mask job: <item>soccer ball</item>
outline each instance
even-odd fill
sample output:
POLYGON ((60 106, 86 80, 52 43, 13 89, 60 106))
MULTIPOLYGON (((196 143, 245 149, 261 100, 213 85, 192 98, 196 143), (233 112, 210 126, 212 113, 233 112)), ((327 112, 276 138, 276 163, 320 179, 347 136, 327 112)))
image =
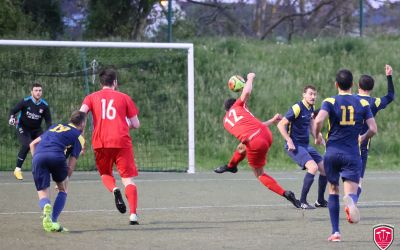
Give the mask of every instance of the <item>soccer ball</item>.
POLYGON ((244 78, 239 75, 235 75, 229 78, 228 85, 229 89, 233 91, 234 92, 238 92, 244 88, 245 82, 244 78))

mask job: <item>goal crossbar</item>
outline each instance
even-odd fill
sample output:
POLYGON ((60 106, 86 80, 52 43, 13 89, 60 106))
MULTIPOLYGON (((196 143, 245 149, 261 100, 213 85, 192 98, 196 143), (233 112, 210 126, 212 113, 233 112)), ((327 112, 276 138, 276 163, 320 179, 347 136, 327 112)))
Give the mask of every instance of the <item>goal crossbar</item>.
POLYGON ((59 41, 37 40, 0 40, 0 46, 20 46, 43 47, 67 47, 90 48, 136 48, 159 49, 183 49, 187 50, 187 59, 188 63, 187 72, 188 102, 188 173, 195 173, 195 142, 194 111, 194 51, 192 43, 153 43, 131 42, 100 42, 78 41, 59 41))

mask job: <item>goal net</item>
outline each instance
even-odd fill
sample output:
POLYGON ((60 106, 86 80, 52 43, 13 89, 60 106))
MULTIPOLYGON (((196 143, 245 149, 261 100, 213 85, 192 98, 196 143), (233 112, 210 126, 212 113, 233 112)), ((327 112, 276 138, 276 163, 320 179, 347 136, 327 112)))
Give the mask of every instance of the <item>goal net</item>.
MULTIPOLYGON (((114 66, 118 72, 119 90, 129 95, 135 102, 139 110, 140 129, 131 132, 136 161, 139 171, 186 171, 193 174, 195 170, 194 147, 194 84, 193 45, 181 43, 134 43, 112 42, 77 42, 55 41, 0 40, 0 73, 2 81, 0 95, 3 101, 1 112, 4 121, 12 107, 24 97, 30 96, 31 84, 37 81, 43 85, 43 97, 49 104, 53 122, 66 122, 73 110, 79 109, 85 96, 100 89, 98 74, 103 67, 114 66)), ((17 138, 15 127, 8 126, 6 121, 0 124, 1 139, 0 144, 0 170, 12 170, 15 166, 16 158, 20 145, 17 138)), ((90 116, 84 137, 87 141, 85 155, 78 160, 77 170, 95 170, 94 154, 91 145, 92 124, 90 116)), ((23 167, 27 171, 31 166, 30 155, 26 160, 23 167)))

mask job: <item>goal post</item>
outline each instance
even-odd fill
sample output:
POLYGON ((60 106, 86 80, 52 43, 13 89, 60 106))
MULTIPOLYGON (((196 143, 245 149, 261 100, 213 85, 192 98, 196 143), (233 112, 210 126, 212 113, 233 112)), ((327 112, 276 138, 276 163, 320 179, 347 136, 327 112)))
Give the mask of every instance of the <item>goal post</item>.
POLYGON ((23 47, 52 47, 75 48, 122 48, 127 49, 131 48, 146 49, 162 49, 183 50, 187 50, 187 125, 188 123, 187 132, 188 154, 187 173, 195 173, 195 126, 194 103, 194 48, 192 43, 153 43, 131 42, 100 42, 78 41, 68 41, 24 40, 0 40, 0 47, 6 46, 23 47))

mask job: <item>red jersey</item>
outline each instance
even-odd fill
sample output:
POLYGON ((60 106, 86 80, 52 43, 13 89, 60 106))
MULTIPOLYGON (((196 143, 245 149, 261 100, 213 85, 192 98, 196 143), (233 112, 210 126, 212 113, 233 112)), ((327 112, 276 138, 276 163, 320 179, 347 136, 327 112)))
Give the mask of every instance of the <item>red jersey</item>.
POLYGON ((261 128, 265 127, 248 109, 246 103, 239 98, 226 113, 223 122, 224 122, 224 126, 226 130, 237 138, 242 142, 246 141, 249 137, 255 133, 261 128))
POLYGON ((92 144, 94 149, 101 148, 132 148, 132 143, 129 131, 129 127, 125 118, 130 118, 135 116, 138 114, 138 110, 132 99, 127 94, 110 89, 103 89, 86 96, 83 103, 87 105, 93 116, 94 125, 94 129, 92 137, 92 144))

